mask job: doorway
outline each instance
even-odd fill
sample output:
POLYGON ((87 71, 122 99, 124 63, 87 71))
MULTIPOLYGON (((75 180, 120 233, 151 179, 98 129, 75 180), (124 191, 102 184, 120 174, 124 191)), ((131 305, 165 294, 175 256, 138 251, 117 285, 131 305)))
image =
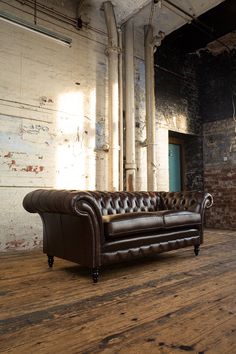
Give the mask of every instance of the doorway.
POLYGON ((183 147, 183 142, 182 140, 171 137, 169 137, 169 154, 168 152, 169 158, 169 191, 174 192, 181 191, 183 187, 183 152, 184 154, 183 147))

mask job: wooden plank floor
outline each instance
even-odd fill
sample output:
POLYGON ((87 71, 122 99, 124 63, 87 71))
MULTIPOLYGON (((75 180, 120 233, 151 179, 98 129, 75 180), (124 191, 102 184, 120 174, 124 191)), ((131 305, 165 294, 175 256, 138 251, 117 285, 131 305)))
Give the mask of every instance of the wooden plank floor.
POLYGON ((39 353, 81 353, 85 354, 92 353, 180 353, 189 352, 201 354, 205 353, 236 354, 236 231, 209 230, 205 231, 205 242, 198 257, 194 256, 192 247, 159 255, 152 259, 138 261, 127 264, 109 266, 104 269, 99 284, 93 284, 87 273, 87 269, 66 261, 55 259, 54 268, 48 270, 46 257, 41 251, 6 253, 0 255, 0 353, 20 354, 39 353))

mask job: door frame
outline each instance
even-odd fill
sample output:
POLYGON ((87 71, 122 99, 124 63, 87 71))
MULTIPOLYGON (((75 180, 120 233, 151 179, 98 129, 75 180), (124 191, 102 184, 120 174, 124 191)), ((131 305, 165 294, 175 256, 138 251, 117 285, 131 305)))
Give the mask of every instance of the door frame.
POLYGON ((180 147, 180 167, 181 185, 181 190, 183 190, 185 185, 185 179, 184 181, 185 171, 185 159, 184 144, 184 140, 182 139, 177 138, 169 135, 169 139, 168 144, 172 144, 179 145, 180 147))

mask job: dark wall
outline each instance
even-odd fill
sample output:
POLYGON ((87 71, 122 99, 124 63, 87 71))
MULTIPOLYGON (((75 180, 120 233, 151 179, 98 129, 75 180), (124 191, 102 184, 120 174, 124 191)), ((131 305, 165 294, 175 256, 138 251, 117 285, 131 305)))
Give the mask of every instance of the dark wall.
POLYGON ((173 40, 168 43, 168 37, 159 48, 155 54, 156 72, 156 108, 158 125, 166 127, 171 133, 184 141, 185 159, 184 189, 203 189, 210 192, 214 198, 214 206, 206 214, 206 226, 230 229, 236 229, 236 50, 214 54, 201 49, 200 54, 187 54, 178 42, 173 40))
POLYGON ((233 81, 232 69, 233 65, 232 59, 232 55, 226 52, 219 55, 213 55, 207 52, 203 52, 199 60, 199 91, 200 109, 200 113, 203 118, 204 122, 224 119, 228 116, 232 116, 233 112, 232 105, 232 89, 233 81))
POLYGON ((202 190, 204 189, 203 180, 203 160, 202 139, 202 135, 198 136, 194 136, 186 137, 185 144, 185 152, 186 160, 185 158, 186 170, 185 174, 186 182, 185 180, 186 189, 191 190, 202 190))
POLYGON ((198 134, 201 132, 201 120, 198 96, 198 90, 196 72, 196 68, 198 62, 195 56, 188 55, 184 55, 178 47, 169 46, 166 44, 160 47, 159 47, 155 55, 155 65, 156 101, 157 118, 159 122, 167 125, 175 130, 183 133, 198 134), (185 126, 177 120, 185 119, 187 123, 185 126), (175 117, 175 122, 173 122, 173 117, 175 117))
POLYGON ((155 55, 155 62, 156 66, 155 75, 155 84, 157 121, 159 126, 163 126, 170 130, 172 135, 182 140, 184 144, 185 155, 184 182, 184 189, 190 190, 203 189, 203 166, 202 143, 202 121, 200 113, 198 85, 197 80, 197 76, 199 60, 195 55, 191 55, 183 54, 180 48, 173 46, 173 42, 169 47, 168 43, 159 47, 155 55))
POLYGON ((224 53, 214 56, 209 53, 202 56, 200 60, 199 73, 200 101, 203 120, 204 182, 205 190, 209 191, 214 196, 214 206, 206 213, 206 226, 227 229, 236 229, 236 119, 234 113, 236 102, 235 89, 236 91, 236 54, 235 50, 230 53, 224 53))

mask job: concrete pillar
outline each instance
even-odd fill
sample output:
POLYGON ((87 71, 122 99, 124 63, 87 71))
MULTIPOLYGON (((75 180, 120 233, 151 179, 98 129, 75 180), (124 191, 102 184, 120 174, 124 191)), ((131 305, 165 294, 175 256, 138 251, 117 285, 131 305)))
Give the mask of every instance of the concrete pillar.
POLYGON ((106 53, 108 57, 108 85, 109 89, 108 106, 108 115, 109 123, 108 127, 109 131, 109 190, 114 191, 119 189, 119 121, 119 94, 118 79, 119 81, 118 72, 118 58, 120 50, 118 44, 118 34, 114 12, 112 3, 109 1, 103 3, 104 7, 105 16, 108 33, 108 46, 106 50, 106 53))
POLYGON ((122 32, 120 28, 118 32, 119 34, 119 45, 120 49, 119 58, 119 141, 120 145, 119 158, 119 189, 122 190, 124 189, 124 175, 123 171, 124 167, 124 142, 123 129, 124 131, 123 122, 123 56, 122 47, 123 49, 122 42, 122 32))
POLYGON ((135 149, 135 113, 134 90, 134 39, 133 18, 127 21, 125 28, 125 80, 126 86, 125 90, 126 98, 126 153, 126 163, 125 167, 126 173, 126 188, 129 192, 135 190, 136 180, 135 182, 136 172, 135 149))
POLYGON ((157 190, 157 162, 156 139, 156 133, 155 110, 155 98, 154 87, 155 83, 154 76, 154 51, 156 47, 161 44, 162 35, 153 37, 153 29, 151 25, 147 25, 144 29, 145 33, 145 76, 146 98, 146 125, 147 147, 147 191, 153 191, 157 190))

